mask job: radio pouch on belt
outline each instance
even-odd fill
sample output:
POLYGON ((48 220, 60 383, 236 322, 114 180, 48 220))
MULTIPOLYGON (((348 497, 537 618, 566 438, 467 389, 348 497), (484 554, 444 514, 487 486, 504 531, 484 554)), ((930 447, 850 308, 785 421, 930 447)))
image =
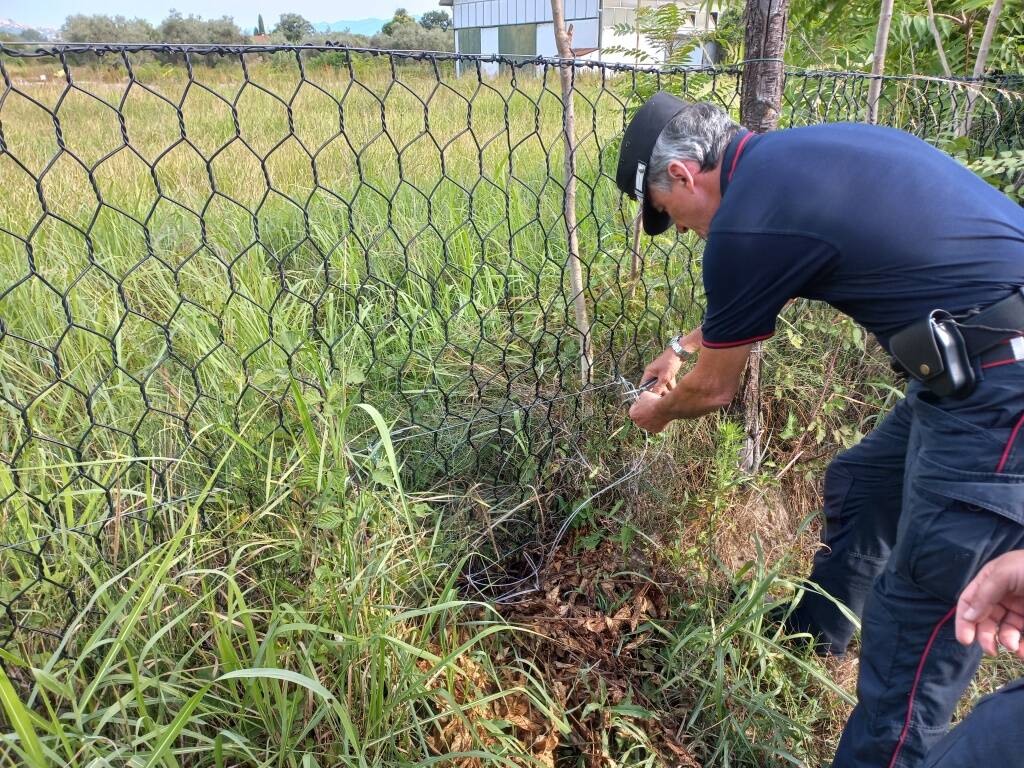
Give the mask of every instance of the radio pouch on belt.
POLYGON ((976 379, 964 339, 955 321, 950 314, 942 310, 933 310, 926 320, 915 323, 900 331, 890 338, 890 350, 893 356, 908 374, 916 379, 937 396, 963 398, 972 392, 976 384, 976 379))

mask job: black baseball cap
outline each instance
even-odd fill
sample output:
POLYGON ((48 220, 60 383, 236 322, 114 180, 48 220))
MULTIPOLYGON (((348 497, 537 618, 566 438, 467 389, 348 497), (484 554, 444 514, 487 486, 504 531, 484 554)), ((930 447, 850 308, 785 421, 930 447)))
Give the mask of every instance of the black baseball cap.
POLYGON ((643 229, 650 236, 664 233, 671 225, 671 217, 666 213, 657 211, 650 202, 647 183, 647 166, 658 138, 666 125, 687 106, 687 102, 663 91, 655 94, 641 107, 627 127, 621 144, 616 177, 616 183, 620 190, 632 199, 640 201, 643 229))

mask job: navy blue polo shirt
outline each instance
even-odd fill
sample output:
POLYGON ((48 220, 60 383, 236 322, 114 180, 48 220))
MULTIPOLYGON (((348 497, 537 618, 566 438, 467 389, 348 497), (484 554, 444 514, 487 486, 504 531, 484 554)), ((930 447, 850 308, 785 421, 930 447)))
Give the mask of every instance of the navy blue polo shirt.
POLYGON ((790 298, 800 297, 825 301, 875 333, 884 347, 893 333, 939 308, 955 313, 994 303, 1024 283, 1024 210, 956 161, 920 139, 899 130, 859 124, 831 124, 758 134, 741 131, 731 142, 721 164, 722 204, 712 220, 703 258, 703 277, 708 304, 703 326, 704 345, 713 348, 737 346, 772 336, 778 313, 790 298))

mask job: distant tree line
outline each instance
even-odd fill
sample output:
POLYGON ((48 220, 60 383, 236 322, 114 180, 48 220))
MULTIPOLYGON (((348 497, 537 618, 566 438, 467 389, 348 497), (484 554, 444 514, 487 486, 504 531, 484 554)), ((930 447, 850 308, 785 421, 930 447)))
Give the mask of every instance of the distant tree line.
MULTIPOLYGON (((100 14, 76 14, 67 17, 61 29, 61 38, 67 42, 145 43, 240 44, 252 42, 252 36, 268 37, 271 43, 322 43, 328 40, 353 46, 397 50, 425 50, 454 51, 454 34, 451 28, 451 17, 444 11, 430 11, 417 20, 401 7, 375 36, 356 35, 348 31, 317 34, 313 24, 299 14, 284 13, 268 34, 261 13, 249 36, 231 17, 206 19, 193 15, 185 16, 173 9, 157 26, 144 19, 100 14)), ((30 30, 17 35, 8 35, 7 39, 42 40, 42 35, 31 36, 30 30)))
POLYGON ((176 10, 171 10, 169 15, 156 27, 145 19, 97 14, 93 15, 75 14, 67 17, 61 29, 61 38, 67 42, 151 43, 155 42, 209 44, 237 44, 247 42, 248 38, 231 17, 226 16, 208 20, 194 15, 184 16, 176 10))
POLYGON ((47 39, 44 34, 34 29, 28 28, 19 32, 7 31, 0 32, 0 42, 41 42, 47 39))

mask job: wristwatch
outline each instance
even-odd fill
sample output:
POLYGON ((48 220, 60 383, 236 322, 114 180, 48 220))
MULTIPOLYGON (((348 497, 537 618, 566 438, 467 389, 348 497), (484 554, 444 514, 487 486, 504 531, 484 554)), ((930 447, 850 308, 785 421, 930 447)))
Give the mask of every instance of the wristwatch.
POLYGON ((677 334, 670 339, 668 343, 669 346, 681 360, 686 361, 691 357, 691 353, 684 349, 680 342, 683 338, 683 334, 677 334))

